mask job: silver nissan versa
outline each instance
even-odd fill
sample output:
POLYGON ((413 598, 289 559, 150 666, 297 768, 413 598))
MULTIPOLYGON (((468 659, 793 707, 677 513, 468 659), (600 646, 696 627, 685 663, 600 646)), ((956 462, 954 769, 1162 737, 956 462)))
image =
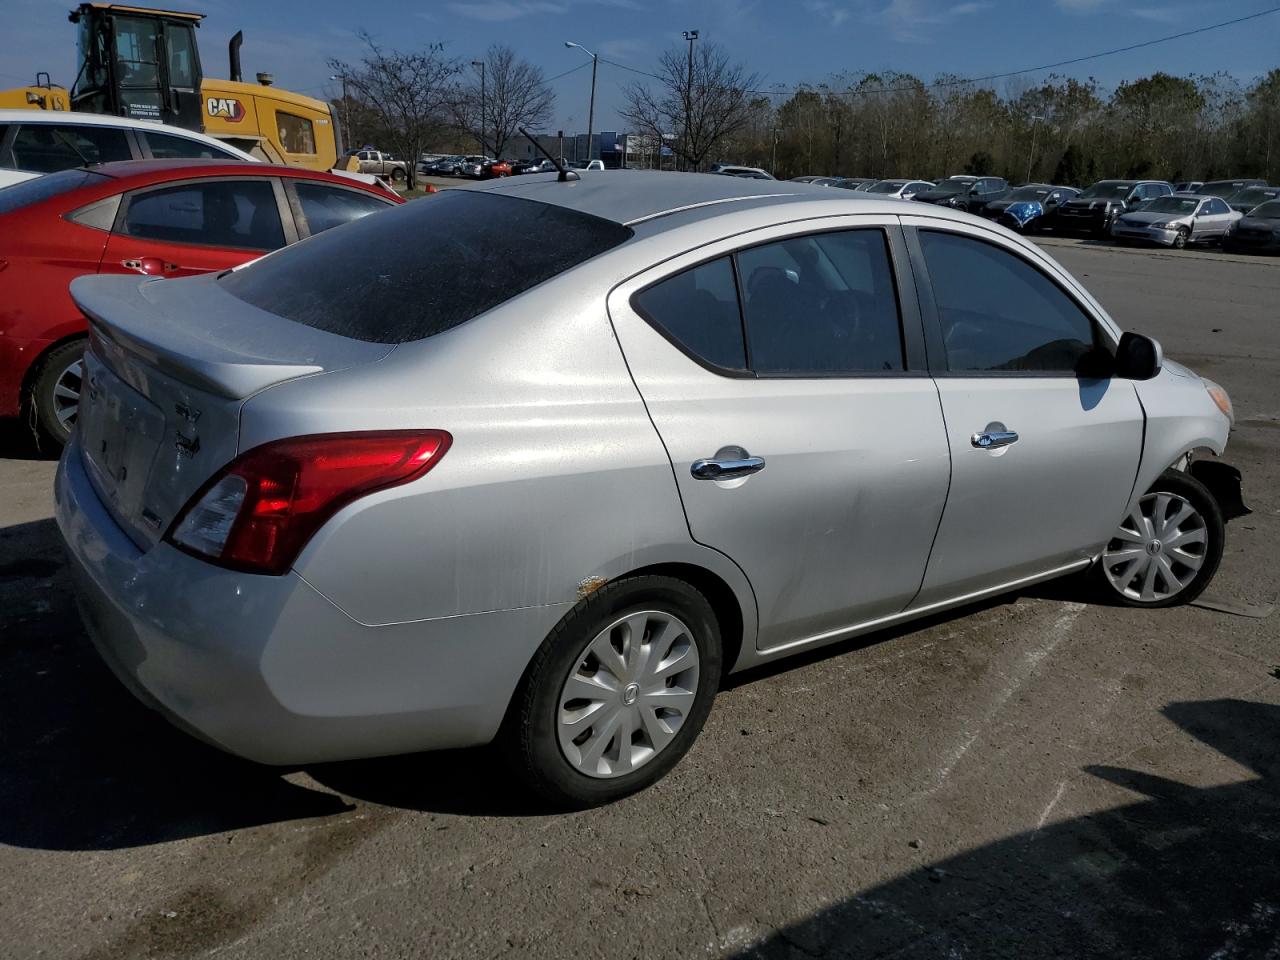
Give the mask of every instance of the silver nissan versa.
POLYGON ((322 234, 227 273, 188 280, 83 277, 71 289, 91 323, 81 421, 56 475, 57 510, 88 632, 123 682, 182 727, 240 756, 278 765, 500 742, 516 777, 561 805, 603 803, 653 783, 683 756, 703 725, 723 674, 1085 568, 1112 602, 1156 608, 1194 598, 1213 576, 1223 549, 1225 503, 1238 502, 1239 474, 1219 462, 1233 418, 1225 391, 1163 357, 1155 341, 1119 329, 1085 289, 1041 250, 1000 227, 956 211, 792 184, 727 177, 620 171, 565 183, 544 174, 446 192, 322 234))

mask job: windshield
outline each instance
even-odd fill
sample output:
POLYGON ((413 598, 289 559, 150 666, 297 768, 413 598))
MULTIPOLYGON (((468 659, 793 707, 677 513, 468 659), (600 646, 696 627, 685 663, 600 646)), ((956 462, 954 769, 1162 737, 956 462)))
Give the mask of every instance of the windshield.
POLYGON ((633 230, 618 223, 547 203, 464 190, 449 190, 436 197, 365 217, 312 237, 223 276, 218 281, 228 293, 256 307, 310 327, 368 342, 392 344, 421 340, 457 326, 629 239, 633 230), (531 245, 528 237, 542 238, 531 245))
POLYGON ((1174 214, 1182 216, 1193 214, 1201 201, 1189 198, 1162 197, 1149 202, 1142 207, 1142 213, 1174 214))
POLYGON ((1133 184, 1128 183, 1100 182, 1090 187, 1080 195, 1080 199, 1125 199, 1133 188, 1133 184))
POLYGON ((1051 191, 1047 188, 1026 186, 1014 190, 1009 199, 1013 201, 1034 201, 1041 200, 1047 196, 1051 191))
POLYGON ((1238 182, 1221 182, 1206 184, 1196 191, 1199 194, 1205 196, 1211 196, 1225 199, 1242 189, 1238 182))
POLYGON ((945 195, 956 194, 967 191, 977 181, 969 180, 947 180, 940 183, 929 192, 945 195))
POLYGON ((75 168, 48 174, 14 184, 0 190, 0 215, 6 214, 31 204, 40 202, 90 184, 107 180, 105 176, 80 168, 75 168))
POLYGON ((874 194, 890 194, 898 192, 905 185, 905 181, 890 181, 886 180, 875 184, 867 188, 866 192, 874 194))
MULTIPOLYGON (((1255 218, 1276 219, 1280 219, 1280 200, 1273 200, 1262 204, 1250 212, 1249 216, 1255 218)), ((4 191, 0 191, 0 197, 3 197, 4 191)))

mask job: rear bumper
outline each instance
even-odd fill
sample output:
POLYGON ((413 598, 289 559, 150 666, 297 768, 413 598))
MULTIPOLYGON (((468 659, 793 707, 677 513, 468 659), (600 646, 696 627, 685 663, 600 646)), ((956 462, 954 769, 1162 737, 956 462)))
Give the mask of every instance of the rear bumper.
POLYGON ((74 587, 87 631, 105 661, 134 694, 182 728, 234 754, 263 763, 296 764, 483 744, 495 736, 511 697, 533 653, 570 604, 510 610, 375 627, 357 624, 293 572, 281 577, 255 576, 218 568, 163 544, 142 553, 110 516, 91 485, 75 438, 65 449, 55 481, 56 519, 70 558, 74 587))

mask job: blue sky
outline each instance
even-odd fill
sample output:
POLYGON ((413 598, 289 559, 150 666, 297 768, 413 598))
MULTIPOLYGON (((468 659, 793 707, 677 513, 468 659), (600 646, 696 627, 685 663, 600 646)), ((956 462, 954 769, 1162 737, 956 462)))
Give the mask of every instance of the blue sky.
MULTIPOLYGON (((698 29, 703 39, 720 43, 762 77, 764 86, 819 82, 840 71, 897 69, 929 78, 945 72, 968 76, 1000 72, 1092 53, 1265 10, 1280 0, 781 0, 437 0, 352 3, 348 0, 192 0, 190 8, 208 14, 199 35, 206 74, 226 76, 226 40, 239 28, 246 32, 242 55, 246 73, 272 71, 280 85, 322 97, 333 91, 325 58, 357 59, 361 51, 357 33, 364 28, 386 45, 406 49, 437 42, 465 62, 478 57, 491 42, 507 43, 554 76, 589 60, 562 43, 572 39, 616 62, 649 70, 662 48, 680 41, 681 30, 698 29)), ((1280 17, 1279 13, 1247 23, 1058 71, 1078 76, 1094 76, 1108 86, 1162 69, 1176 73, 1231 72, 1245 81, 1280 65, 1280 17)), ((30 81, 36 70, 50 70, 56 82, 71 83, 74 67, 74 29, 65 19, 71 0, 4 0, 6 29, 0 40, 0 87, 30 81)), ((586 129, 590 65, 553 83, 558 100, 552 128, 586 129)), ((638 77, 602 62, 598 81, 596 129, 619 128, 620 86, 638 77)))

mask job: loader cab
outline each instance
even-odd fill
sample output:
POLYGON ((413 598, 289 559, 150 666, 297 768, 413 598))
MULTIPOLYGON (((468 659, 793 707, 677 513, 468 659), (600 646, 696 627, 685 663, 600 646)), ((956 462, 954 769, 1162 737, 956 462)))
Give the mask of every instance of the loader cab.
POLYGON ((194 31, 204 15, 112 4, 82 3, 68 17, 77 26, 78 72, 71 94, 72 109, 161 122, 203 132, 203 118, 201 93, 202 73, 194 31))

